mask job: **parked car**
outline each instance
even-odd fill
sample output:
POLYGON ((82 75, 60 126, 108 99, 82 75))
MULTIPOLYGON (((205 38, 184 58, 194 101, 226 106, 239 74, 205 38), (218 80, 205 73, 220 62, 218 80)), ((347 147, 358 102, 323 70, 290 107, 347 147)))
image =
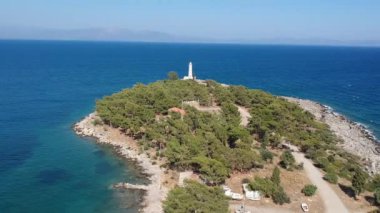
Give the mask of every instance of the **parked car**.
POLYGON ((304 212, 308 212, 309 211, 309 207, 306 203, 302 203, 301 206, 301 207, 304 212))

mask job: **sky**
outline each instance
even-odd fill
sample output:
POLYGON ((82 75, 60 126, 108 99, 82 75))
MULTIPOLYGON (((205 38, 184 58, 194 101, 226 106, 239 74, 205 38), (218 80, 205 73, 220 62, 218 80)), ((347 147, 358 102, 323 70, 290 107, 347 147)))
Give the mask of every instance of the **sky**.
POLYGON ((159 40, 187 41, 261 43, 326 43, 380 45, 380 0, 374 0, 32 0, 0 0, 0 38, 27 38, 65 39, 114 40, 154 40, 155 36, 159 40))

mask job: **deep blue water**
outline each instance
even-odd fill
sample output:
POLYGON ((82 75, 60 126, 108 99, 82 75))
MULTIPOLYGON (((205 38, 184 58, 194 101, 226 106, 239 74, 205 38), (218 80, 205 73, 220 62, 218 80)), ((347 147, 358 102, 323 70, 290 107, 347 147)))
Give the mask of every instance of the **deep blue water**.
POLYGON ((115 192, 107 188, 110 184, 121 181, 138 182, 146 181, 132 164, 115 156, 109 147, 101 147, 90 140, 78 137, 71 131, 71 125, 94 109, 94 101, 101 97, 131 86, 137 82, 149 83, 166 77, 168 71, 175 70, 184 76, 189 61, 193 61, 194 71, 198 78, 205 79, 209 78, 229 84, 241 84, 249 87, 262 89, 278 95, 285 95, 311 99, 331 106, 337 111, 356 121, 366 124, 379 138, 380 134, 380 48, 339 47, 227 45, 126 43, 86 42, 26 41, 0 41, 0 212, 136 212, 139 195, 131 192, 115 192))

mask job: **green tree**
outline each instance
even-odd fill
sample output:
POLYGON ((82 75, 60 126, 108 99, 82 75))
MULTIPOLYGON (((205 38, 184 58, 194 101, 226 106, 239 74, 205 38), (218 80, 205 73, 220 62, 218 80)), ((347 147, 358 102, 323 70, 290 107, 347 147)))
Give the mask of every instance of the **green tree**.
POLYGON ((278 167, 276 166, 273 171, 272 173, 271 180, 275 185, 280 185, 281 180, 280 177, 280 171, 278 167))
MULTIPOLYGON (((201 166, 193 162, 193 158, 201 156, 218 161, 215 167, 205 163, 204 170, 211 174, 226 170, 228 174, 230 169, 244 171, 261 164, 261 159, 256 159, 257 147, 253 146, 253 136, 262 143, 264 149, 267 145, 276 146, 285 138, 301 148, 314 162, 322 167, 326 172, 337 171, 340 177, 351 178, 353 174, 353 168, 359 166, 357 158, 343 152, 338 153, 336 147, 338 140, 325 124, 315 121, 314 117, 295 104, 289 102, 284 99, 259 90, 252 90, 239 86, 225 87, 213 81, 209 81, 205 84, 200 84, 194 81, 164 80, 145 85, 140 83, 133 87, 96 101, 96 111, 103 123, 118 128, 140 142, 145 149, 154 148, 166 157, 168 166, 174 169, 186 169, 193 168, 200 172, 201 166), (223 107, 221 114, 201 112, 192 107, 183 105, 183 100, 199 100, 201 105, 208 105, 215 102, 223 107), (247 128, 240 126, 240 114, 235 105, 241 105, 250 109, 251 119, 247 128), (186 112, 184 116, 168 111, 173 107, 183 107, 186 112)), ((290 153, 284 153, 281 166, 291 169, 295 167, 290 153)), ((261 152, 261 156, 264 161, 270 160, 273 156, 268 152, 261 152)))
POLYGON ((193 164, 195 164, 195 170, 199 172, 200 173, 200 177, 207 183, 213 185, 223 183, 224 181, 227 177, 229 173, 227 168, 220 162, 214 159, 212 159, 202 156, 197 157, 193 158, 193 164))
POLYGON ((272 196, 272 198, 274 202, 274 203, 282 205, 285 203, 290 203, 290 199, 286 193, 285 192, 284 190, 281 186, 279 187, 275 191, 272 196))
POLYGON ((264 160, 266 162, 272 162, 273 158, 273 154, 269 151, 266 149, 262 148, 261 150, 260 148, 260 153, 262 160, 264 160))
POLYGON ((376 203, 378 205, 380 205, 380 188, 377 188, 374 193, 375 204, 376 203))
POLYGON ((216 212, 221 213, 228 213, 228 201, 220 187, 209 187, 199 183, 192 181, 186 181, 184 187, 177 187, 171 190, 168 195, 166 200, 163 203, 164 213, 186 213, 195 212, 212 213, 216 212))
POLYGON ((316 193, 317 189, 318 188, 314 185, 312 185, 308 184, 310 185, 305 185, 301 192, 305 194, 307 196, 312 196, 316 193))
POLYGON ((254 181, 250 182, 249 186, 252 190, 259 191, 265 196, 268 197, 272 196, 276 188, 276 185, 268 178, 264 178, 256 177, 255 176, 254 181))
POLYGON ((177 72, 174 71, 170 71, 170 73, 169 71, 167 75, 169 80, 178 80, 179 78, 177 72))
POLYGON ((235 148, 239 146, 239 141, 241 146, 242 143, 247 144, 250 142, 251 138, 250 134, 249 133, 245 128, 239 126, 235 126, 233 127, 228 129, 228 143, 230 147, 231 148, 235 148))
POLYGON ((354 175, 352 179, 352 187, 355 193, 355 196, 359 196, 364 190, 364 187, 366 183, 367 179, 367 175, 359 168, 358 167, 355 171, 354 175))
POLYGON ((231 102, 224 102, 221 104, 222 114, 225 119, 226 119, 227 123, 228 123, 233 126, 237 126, 239 125, 241 121, 241 117, 237 107, 231 102))
POLYGON ((261 160, 257 153, 256 152, 252 150, 240 148, 235 148, 230 151, 228 156, 227 157, 228 160, 230 165, 233 170, 246 171, 260 164, 261 160))
POLYGON ((380 174, 377 174, 373 176, 369 184, 368 185, 368 190, 373 191, 377 190, 375 189, 380 189, 380 174))
POLYGON ((333 184, 337 184, 338 182, 338 176, 333 172, 329 172, 325 174, 323 178, 328 182, 329 182, 333 184))
POLYGON ((287 150, 283 152, 281 156, 281 160, 280 164, 283 168, 288 169, 292 168, 293 167, 295 163, 295 159, 291 152, 288 150, 287 150))

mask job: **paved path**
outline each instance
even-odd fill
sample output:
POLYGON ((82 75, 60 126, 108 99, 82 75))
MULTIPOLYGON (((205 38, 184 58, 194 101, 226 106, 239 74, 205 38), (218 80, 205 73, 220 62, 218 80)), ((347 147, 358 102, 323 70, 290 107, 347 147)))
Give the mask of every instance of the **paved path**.
POLYGON ((325 213, 344 213, 349 212, 341 200, 326 181, 323 180, 323 176, 321 172, 317 169, 309 159, 306 159, 303 153, 299 152, 297 147, 292 145, 286 144, 288 146, 294 151, 293 154, 297 162, 299 163, 303 162, 305 171, 308 177, 312 183, 318 187, 318 192, 322 199, 325 206, 325 213))

